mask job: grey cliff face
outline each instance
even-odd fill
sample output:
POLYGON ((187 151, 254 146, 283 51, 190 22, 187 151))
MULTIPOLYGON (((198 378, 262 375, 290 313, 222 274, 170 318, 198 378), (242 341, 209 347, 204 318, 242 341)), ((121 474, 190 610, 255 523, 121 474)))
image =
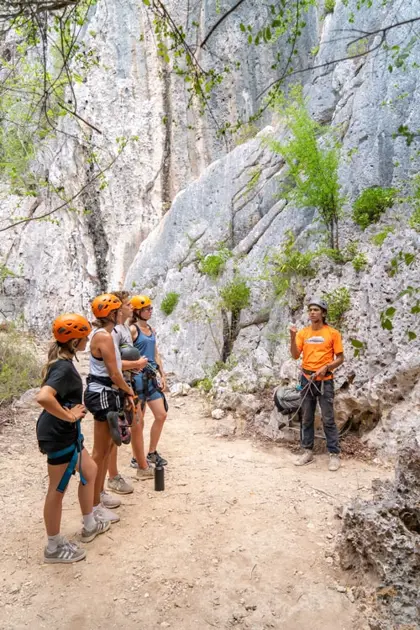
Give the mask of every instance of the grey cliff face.
MULTIPOLYGON (((229 389, 253 391, 265 385, 298 377, 297 369, 288 352, 287 325, 292 313, 299 326, 305 324, 305 314, 298 304, 283 304, 276 299, 264 271, 264 257, 285 241, 287 230, 293 230, 300 245, 315 247, 319 239, 319 224, 314 209, 298 209, 278 196, 285 178, 284 163, 261 142, 266 135, 283 136, 270 111, 265 112, 264 129, 257 137, 235 148, 219 140, 213 118, 208 114, 202 118, 187 106, 188 95, 181 80, 170 74, 154 52, 152 32, 145 11, 136 0, 106 6, 99 1, 86 29, 101 62, 77 92, 82 114, 103 132, 95 139, 103 149, 117 137, 137 136, 116 162, 105 189, 91 187, 77 201, 78 212, 59 213, 60 224, 36 223, 4 233, 0 253, 17 277, 7 279, 0 294, 0 311, 9 318, 23 313, 27 325, 45 331, 46 322, 63 309, 89 311, 89 299, 99 291, 124 285, 131 290, 150 292, 156 303, 155 322, 166 369, 181 381, 201 379, 221 355, 223 322, 220 307, 220 289, 239 272, 251 288, 251 305, 240 313, 239 333, 232 349, 232 370, 219 372, 213 387, 219 396, 229 389), (216 251, 222 242, 233 254, 221 276, 214 281, 200 272, 198 258, 216 251), (180 301, 172 314, 165 317, 158 307, 168 292, 179 293, 180 301)), ((337 2, 333 14, 324 15, 311 9, 297 55, 303 68, 311 58, 309 50, 319 47, 311 62, 318 67, 301 75, 311 111, 318 121, 339 127, 342 141, 340 180, 348 205, 339 229, 341 246, 357 239, 369 261, 367 271, 356 272, 350 262, 340 267, 323 258, 319 274, 304 286, 306 296, 345 286, 351 290, 351 307, 343 324, 347 359, 336 384, 344 386, 337 401, 337 413, 374 424, 381 419, 370 440, 393 450, 411 426, 420 431, 419 391, 420 357, 417 340, 409 343, 406 332, 417 324, 409 309, 397 309, 393 331, 382 330, 379 318, 406 285, 416 285, 418 262, 405 266, 392 278, 387 271, 398 250, 418 254, 420 236, 406 225, 411 209, 407 204, 387 212, 380 225, 398 225, 379 248, 370 241, 378 226, 362 231, 348 219, 352 202, 366 186, 406 187, 418 169, 418 159, 403 137, 393 137, 400 126, 420 129, 419 75, 412 63, 420 61, 419 41, 412 43, 407 67, 396 65, 392 49, 329 65, 330 61, 350 54, 343 33, 349 26, 350 9, 337 2), (355 359, 349 340, 354 337, 366 343, 366 351, 355 359)), ((255 112, 258 95, 276 75, 271 68, 276 49, 242 46, 238 22, 259 24, 262 17, 249 0, 232 22, 226 21, 211 43, 216 50, 241 62, 240 68, 229 76, 224 98, 212 101, 213 112, 220 125, 255 112)), ((79 190, 89 175, 82 143, 60 136, 51 148, 44 148, 39 158, 55 186, 65 181, 70 192, 79 190)), ((389 25, 397 13, 400 22, 414 15, 412 4, 389 3, 386 7, 359 10, 353 27, 371 32, 389 25)), ((0 217, 29 213, 31 203, 13 196, 1 202, 0 217)), ((217 18, 214 2, 202 0, 195 9, 204 34, 217 18)), ((411 40, 410 25, 387 33, 388 46, 411 40)), ((262 430, 275 437, 276 431, 262 413, 258 416, 262 430)), ((182 19, 181 3, 174 1, 171 6, 182 19)), ((381 35, 371 35, 367 43, 373 47, 381 35)), ((54 207, 52 198, 41 207, 54 207)), ((68 131, 78 132, 68 121, 68 131)))

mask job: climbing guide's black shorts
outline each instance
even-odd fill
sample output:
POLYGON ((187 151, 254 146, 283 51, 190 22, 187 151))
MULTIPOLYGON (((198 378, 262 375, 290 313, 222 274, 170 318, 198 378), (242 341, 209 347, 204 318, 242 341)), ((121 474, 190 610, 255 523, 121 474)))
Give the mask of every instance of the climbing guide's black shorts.
MULTIPOLYGON (((65 464, 70 462, 73 456, 73 452, 68 453, 60 457, 51 459, 49 457, 49 453, 57 452, 65 448, 70 445, 58 444, 43 440, 38 442, 39 448, 41 452, 47 456, 47 463, 50 465, 60 465, 65 464)), ((82 444, 82 450, 85 448, 82 444)))
POLYGON ((122 407, 122 399, 120 396, 118 391, 104 388, 101 392, 93 392, 86 388, 84 395, 84 403, 87 409, 91 412, 94 417, 94 419, 100 422, 106 422, 108 412, 118 412, 122 407))

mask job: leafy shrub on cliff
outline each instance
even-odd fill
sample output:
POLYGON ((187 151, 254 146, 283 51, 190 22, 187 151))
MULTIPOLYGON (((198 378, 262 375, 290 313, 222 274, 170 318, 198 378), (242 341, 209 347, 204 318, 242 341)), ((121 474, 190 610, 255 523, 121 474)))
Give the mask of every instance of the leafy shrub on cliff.
POLYGON ((175 292, 169 292, 163 299, 160 306, 161 311, 166 315, 170 315, 174 310, 178 304, 180 295, 175 292))
POLYGON ((325 0, 324 9, 324 13, 326 14, 333 13, 335 8, 335 0, 325 0))
POLYGON ((377 222, 385 211, 394 205, 395 198, 397 193, 397 189, 389 188, 373 187, 364 190, 353 205, 353 220, 364 230, 370 225, 377 222))
POLYGON ((315 276, 316 272, 316 268, 314 260, 318 256, 317 252, 310 251, 302 252, 297 249, 294 235, 292 231, 288 231, 286 240, 280 250, 271 254, 267 257, 265 262, 267 270, 267 274, 273 285, 275 293, 277 297, 283 297, 297 278, 311 278, 315 276))
POLYGON ((367 258, 365 254, 361 252, 359 252, 354 258, 352 262, 353 267, 357 273, 365 269, 368 263, 368 262, 367 258))
POLYGON ((282 191, 283 195, 289 198, 300 207, 312 207, 318 210, 321 220, 328 229, 331 248, 339 249, 338 238, 338 220, 342 214, 343 198, 340 193, 340 187, 338 175, 338 169, 340 157, 340 142, 332 129, 321 125, 310 116, 300 87, 294 86, 290 91, 290 99, 286 100, 281 94, 276 98, 275 105, 276 110, 286 124, 291 136, 286 144, 274 139, 266 139, 266 143, 273 152, 282 156, 286 163, 292 186, 282 191))
POLYGON ((237 276, 220 290, 221 306, 228 311, 235 314, 239 313, 243 309, 248 307, 250 303, 250 299, 251 291, 245 280, 237 276))
POLYGON ((36 357, 31 345, 30 340, 22 333, 10 325, 5 325, 0 332, 0 406, 10 403, 14 398, 18 397, 29 389, 39 386, 42 366, 36 357))
POLYGON ((344 315, 351 307, 351 301, 349 289, 345 287, 339 287, 324 296, 328 306, 328 312, 327 316, 328 322, 334 325, 338 325, 342 322, 344 315))
POLYGON ((199 264, 199 268, 200 272, 214 279, 218 277, 223 271, 225 267, 227 260, 232 256, 232 252, 226 247, 221 247, 220 249, 213 253, 206 256, 199 256, 200 261, 199 264))

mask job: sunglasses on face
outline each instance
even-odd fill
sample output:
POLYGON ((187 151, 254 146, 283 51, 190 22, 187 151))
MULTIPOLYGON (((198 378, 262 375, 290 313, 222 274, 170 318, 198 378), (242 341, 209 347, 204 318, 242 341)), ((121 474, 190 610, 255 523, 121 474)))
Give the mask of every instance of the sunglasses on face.
POLYGON ((149 307, 145 307, 141 310, 148 311, 153 311, 153 307, 151 306, 149 307))

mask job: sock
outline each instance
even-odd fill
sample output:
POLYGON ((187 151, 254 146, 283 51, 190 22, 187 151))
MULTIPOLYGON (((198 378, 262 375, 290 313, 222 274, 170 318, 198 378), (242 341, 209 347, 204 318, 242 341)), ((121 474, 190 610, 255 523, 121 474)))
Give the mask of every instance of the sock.
POLYGON ((96 523, 92 510, 91 514, 83 515, 83 520, 84 526, 87 530, 91 531, 96 528, 96 523))
POLYGON ((50 552, 54 552, 57 550, 58 546, 61 541, 61 536, 62 535, 58 534, 53 536, 48 536, 48 540, 47 549, 50 552))
POLYGON ((101 503, 97 503, 99 504, 95 506, 93 506, 93 511, 94 511, 101 507, 101 503))

